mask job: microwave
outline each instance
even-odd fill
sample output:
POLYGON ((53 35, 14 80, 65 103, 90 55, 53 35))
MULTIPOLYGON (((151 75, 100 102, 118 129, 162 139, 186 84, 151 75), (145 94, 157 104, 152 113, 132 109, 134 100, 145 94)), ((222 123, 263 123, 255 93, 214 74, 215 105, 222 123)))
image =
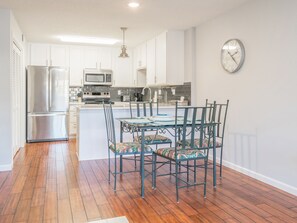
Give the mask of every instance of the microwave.
POLYGON ((104 70, 88 69, 84 69, 84 85, 105 85, 109 86, 112 85, 112 71, 110 70, 104 70))

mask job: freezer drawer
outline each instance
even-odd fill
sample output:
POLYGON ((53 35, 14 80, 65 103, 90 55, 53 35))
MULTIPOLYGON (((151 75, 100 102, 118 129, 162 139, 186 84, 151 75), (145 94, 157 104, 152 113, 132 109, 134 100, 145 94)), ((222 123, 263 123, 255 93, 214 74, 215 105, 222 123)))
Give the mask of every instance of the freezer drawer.
POLYGON ((50 114, 28 114, 27 119, 27 141, 29 142, 48 141, 63 140, 67 140, 69 136, 68 131, 68 113, 52 113, 50 114))

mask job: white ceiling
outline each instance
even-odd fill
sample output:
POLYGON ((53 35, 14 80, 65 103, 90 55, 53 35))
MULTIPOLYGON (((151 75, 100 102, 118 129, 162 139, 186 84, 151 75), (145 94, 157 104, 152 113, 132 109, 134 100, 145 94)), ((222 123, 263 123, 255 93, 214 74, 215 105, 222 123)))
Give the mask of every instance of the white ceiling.
POLYGON ((47 42, 53 42, 60 43, 56 37, 60 35, 78 35, 96 37, 103 37, 121 39, 122 35, 120 28, 122 26, 128 27, 126 34, 127 46, 134 46, 152 37, 166 29, 186 29, 200 24, 238 6, 249 0, 139 0, 141 6, 137 9, 132 9, 127 6, 128 0, 0 0, 0 8, 11 8, 15 16, 28 41, 47 42))

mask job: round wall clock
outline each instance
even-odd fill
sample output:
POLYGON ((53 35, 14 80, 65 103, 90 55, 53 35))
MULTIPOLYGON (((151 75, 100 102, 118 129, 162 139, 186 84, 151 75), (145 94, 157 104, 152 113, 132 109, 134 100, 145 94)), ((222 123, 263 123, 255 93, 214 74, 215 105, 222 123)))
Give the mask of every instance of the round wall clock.
POLYGON ((234 73, 240 69, 243 64, 245 57, 245 50, 243 45, 241 41, 237 39, 229 39, 223 46, 221 52, 221 62, 223 67, 226 71, 230 73, 234 73))

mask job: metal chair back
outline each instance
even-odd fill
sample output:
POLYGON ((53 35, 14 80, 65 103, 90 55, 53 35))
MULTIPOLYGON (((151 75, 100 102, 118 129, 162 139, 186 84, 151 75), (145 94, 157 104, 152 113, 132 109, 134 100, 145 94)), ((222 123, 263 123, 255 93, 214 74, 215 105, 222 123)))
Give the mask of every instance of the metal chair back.
POLYGON ((175 154, 177 157, 177 150, 182 149, 188 149, 189 145, 186 142, 187 139, 190 139, 190 148, 193 150, 207 150, 208 155, 208 149, 210 149, 212 144, 211 140, 213 139, 213 131, 215 124, 214 119, 208 120, 207 112, 211 112, 215 113, 216 106, 202 107, 197 107, 191 106, 179 107, 176 103, 175 132, 175 154), (198 138, 199 142, 199 147, 195 146, 195 142, 198 138), (181 140, 181 144, 176 143, 179 137, 181 140), (205 145, 204 141, 207 141, 209 145, 205 145), (183 114, 183 117, 178 115, 183 114), (179 126, 183 126, 180 128, 179 126))
POLYGON ((136 102, 130 101, 129 105, 130 107, 130 112, 131 118, 138 117, 143 117, 157 115, 159 112, 159 105, 158 101, 156 102, 150 102, 146 101, 142 102, 136 102), (156 113, 154 113, 154 108, 156 104, 156 113))
POLYGON ((114 119, 113 115, 112 104, 105 104, 103 103, 105 119, 106 127, 107 136, 108 144, 112 144, 116 145, 116 137, 115 132, 114 119))
POLYGON ((222 139, 223 141, 224 136, 226 123, 228 108, 229 104, 229 100, 228 99, 226 103, 222 103, 220 104, 215 101, 213 102, 209 102, 207 98, 206 101, 206 106, 212 107, 216 107, 215 109, 215 113, 211 114, 211 118, 216 122, 219 123, 216 130, 216 135, 217 137, 222 139))

